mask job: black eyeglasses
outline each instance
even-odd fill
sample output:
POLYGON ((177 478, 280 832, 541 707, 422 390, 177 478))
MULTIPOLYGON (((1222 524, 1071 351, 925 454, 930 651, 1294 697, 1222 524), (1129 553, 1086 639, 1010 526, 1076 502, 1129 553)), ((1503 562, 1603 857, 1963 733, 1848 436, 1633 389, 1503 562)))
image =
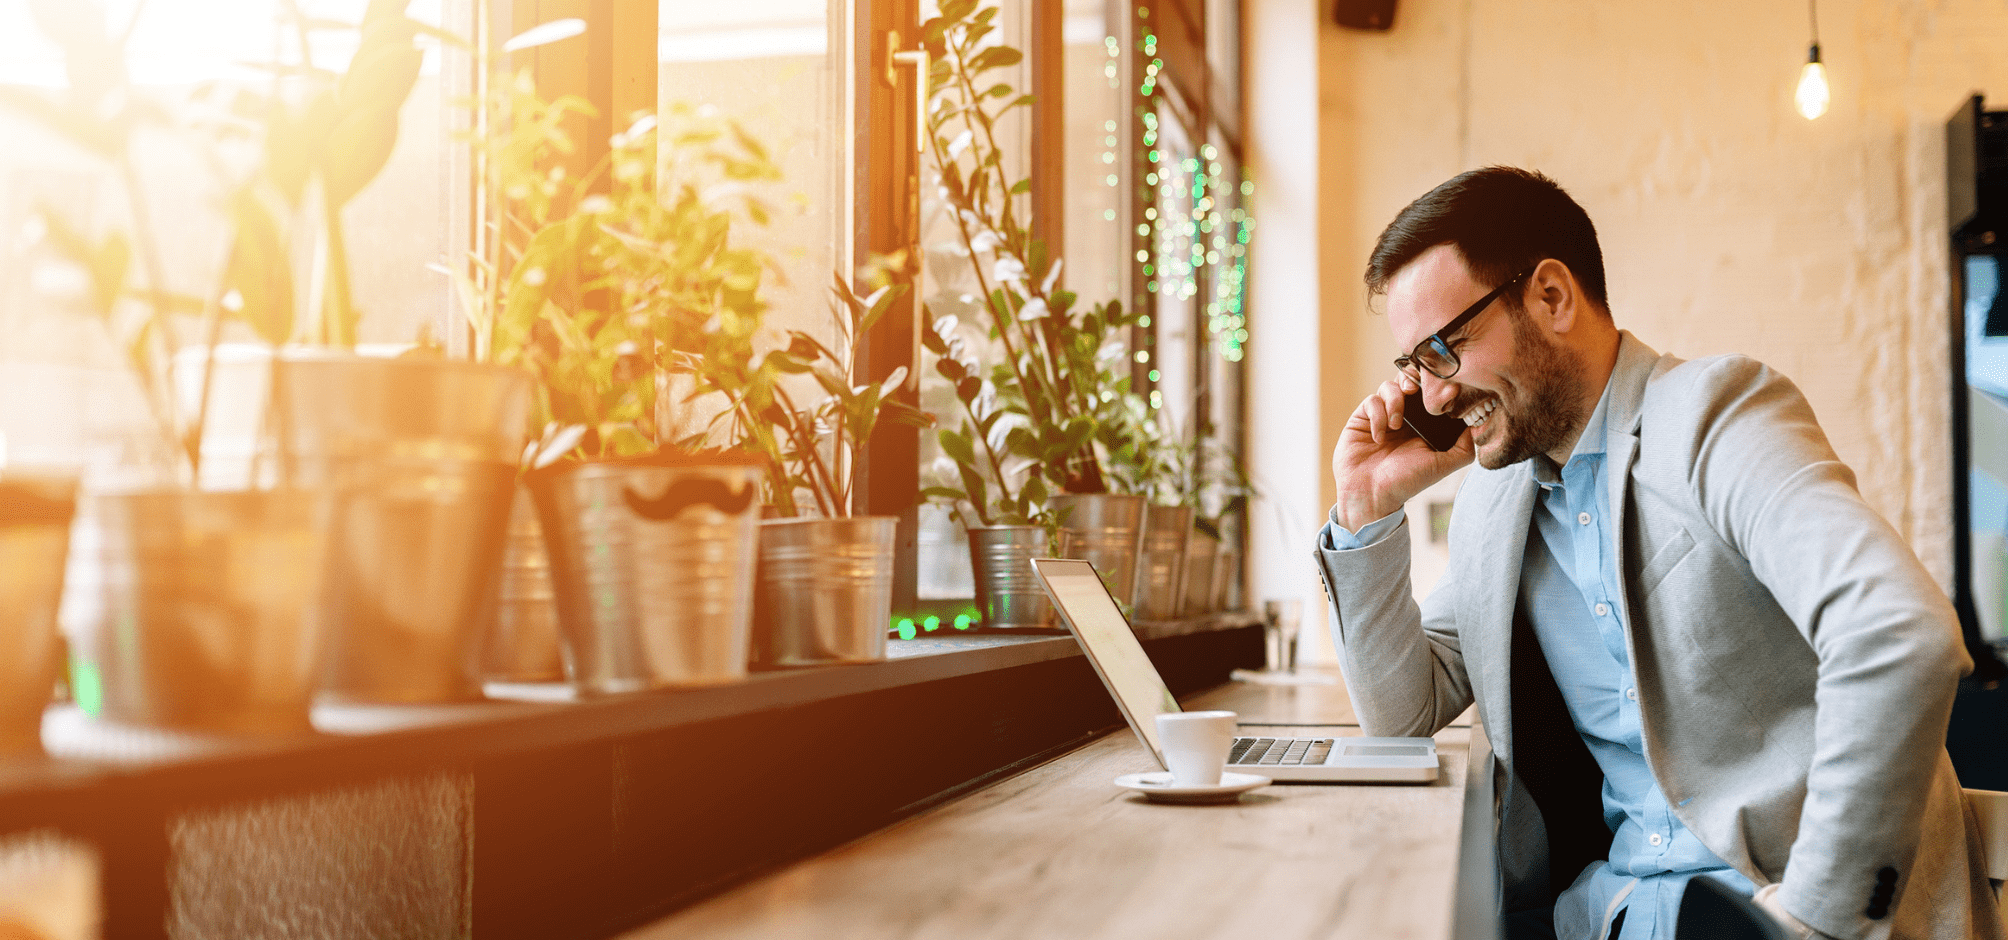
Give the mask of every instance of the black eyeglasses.
POLYGON ((1504 292, 1518 284, 1533 272, 1535 268, 1528 268, 1491 291, 1460 313, 1437 332, 1419 343, 1409 355, 1398 357, 1393 363, 1413 381, 1420 382, 1420 370, 1425 370, 1440 379, 1448 379, 1454 376, 1460 367, 1460 359, 1447 342, 1446 336, 1453 334, 1498 299, 1504 292))

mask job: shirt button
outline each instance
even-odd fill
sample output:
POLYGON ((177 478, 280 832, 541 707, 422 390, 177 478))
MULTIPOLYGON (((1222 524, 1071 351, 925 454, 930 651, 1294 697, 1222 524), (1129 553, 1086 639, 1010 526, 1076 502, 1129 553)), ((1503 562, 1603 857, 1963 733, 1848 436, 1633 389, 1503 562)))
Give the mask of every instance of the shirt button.
POLYGON ((1592 519, 1591 515, 1585 511, 1578 514, 1578 522, 1582 525, 1588 525, 1591 523, 1592 519))
POLYGON ((1653 833, 1649 836, 1648 840, 1651 845, 1656 847, 1661 845, 1665 839, 1660 833, 1653 833))
POLYGON ((1594 608, 1596 615, 1600 617, 1609 615, 1609 607, 1603 603, 1597 603, 1594 608))
POLYGON ((1628 700, 1634 702, 1638 701, 1638 695, 1636 687, 1626 689, 1625 695, 1628 700))

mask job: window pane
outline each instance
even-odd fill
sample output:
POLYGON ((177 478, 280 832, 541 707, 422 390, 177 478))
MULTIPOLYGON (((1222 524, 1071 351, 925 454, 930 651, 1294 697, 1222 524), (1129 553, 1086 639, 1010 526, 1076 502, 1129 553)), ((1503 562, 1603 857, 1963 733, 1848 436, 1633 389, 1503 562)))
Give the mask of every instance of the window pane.
POLYGON ((845 84, 842 68, 845 0, 734 0, 711 3, 664 0, 659 5, 658 106, 665 111, 680 105, 736 121, 771 151, 784 179, 760 194, 774 211, 767 225, 735 224, 734 244, 760 249, 775 259, 782 274, 765 284, 762 295, 769 307, 764 321, 771 330, 800 329, 827 341, 834 335, 829 288, 833 272, 847 269, 849 182, 852 158, 842 127, 845 84))
POLYGON ((1107 0, 1067 0, 1063 25, 1065 129, 1065 279, 1085 304, 1125 298, 1123 290, 1130 266, 1124 250, 1132 239, 1125 237, 1129 166, 1124 158, 1125 95, 1118 35, 1110 28, 1110 15, 1121 15, 1123 6, 1112 11, 1107 0))
MULTIPOLYGON (((0 326, 11 338, 0 350, 0 428, 17 454, 46 449, 76 457, 87 445, 150 433, 149 413, 112 336, 88 314, 84 271, 55 252, 39 217, 43 205, 93 241, 116 231, 134 233, 137 249, 127 284, 135 290, 151 284, 155 257, 164 290, 196 299, 214 295, 231 232, 221 206, 257 159, 257 127, 235 141, 218 142, 214 129, 229 97, 240 90, 301 105, 317 85, 295 76, 277 80, 266 64, 299 64, 302 52, 280 0, 131 0, 107 4, 107 29, 130 32, 123 58, 135 98, 159 107, 167 120, 141 126, 131 139, 136 201, 115 165, 47 126, 0 107, 0 264, 0 326), (67 407, 50 409, 52 387, 67 407), (144 211, 144 230, 135 227, 135 205, 144 211), (208 132, 193 126, 206 114, 208 132)), ((442 336, 450 285, 425 266, 452 256, 446 208, 454 188, 449 157, 455 90, 442 88, 442 75, 452 73, 436 40, 420 38, 425 54, 415 88, 401 109, 400 133, 386 166, 343 210, 353 302, 361 314, 358 339, 366 343, 410 343, 425 329, 442 336)), ((0 0, 0 83, 58 96, 70 85, 63 51, 40 31, 25 0, 0 0)), ((296 271, 296 321, 305 336, 311 259, 319 236, 310 210, 279 206, 280 224, 291 239, 296 271)), ((306 50, 316 68, 345 70, 358 42, 354 29, 314 30, 306 50)), ((417 0, 407 12, 417 20, 465 33, 465 3, 417 0)), ((368 0, 301 0, 305 16, 334 23, 356 23, 368 0)), ((235 417, 259 405, 226 397, 213 401, 211 432, 225 434, 235 417)), ((199 318, 177 315, 170 326, 177 347, 202 340, 199 318)), ((230 322, 221 335, 226 342, 254 339, 248 327, 230 322)), ((127 303, 119 316, 138 316, 127 303)))

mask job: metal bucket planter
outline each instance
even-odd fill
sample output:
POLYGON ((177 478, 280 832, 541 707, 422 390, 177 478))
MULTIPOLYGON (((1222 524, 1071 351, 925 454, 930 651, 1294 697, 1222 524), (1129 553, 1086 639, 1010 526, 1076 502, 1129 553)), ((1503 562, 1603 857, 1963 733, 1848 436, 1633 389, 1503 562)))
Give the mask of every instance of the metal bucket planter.
POLYGON ((549 556, 536 509, 527 487, 518 486, 511 510, 492 632, 486 643, 484 677, 493 682, 553 682, 565 680, 566 672, 562 655, 549 556))
POLYGON ((1114 598, 1127 603, 1133 596, 1139 540, 1146 506, 1144 497, 1112 494, 1065 494, 1048 498, 1048 507, 1061 514, 1059 548, 1061 557, 1087 560, 1095 567, 1114 598))
POLYGON ((755 666, 803 666, 877 661, 885 658, 887 631, 890 623, 896 517, 877 516, 837 519, 773 519, 761 521, 758 603, 752 661, 755 666))
POLYGON ((519 370, 459 361, 373 358, 319 352, 283 356, 274 375, 285 482, 330 490, 337 497, 323 613, 330 632, 324 691, 337 700, 396 703, 447 702, 480 698, 486 619, 505 547, 517 465, 525 441, 531 377, 519 370))
POLYGON ((1193 511, 1190 506, 1147 506, 1139 544, 1136 581, 1132 601, 1135 618, 1141 620, 1172 620, 1179 616, 1183 607, 1185 560, 1188 537, 1192 530, 1193 511))
POLYGON ((61 598, 71 520, 75 503, 75 480, 0 480, 0 757, 39 752, 42 714, 50 699, 60 667, 56 613, 61 598))
POLYGON ((327 542, 327 500, 322 493, 295 490, 223 493, 161 491, 86 497, 84 515, 95 551, 84 559, 96 579, 90 586, 96 615, 80 627, 71 677, 76 698, 88 713, 122 723, 207 732, 258 733, 310 730, 310 709, 320 671, 324 639, 316 604, 322 594, 327 542))
POLYGON ((1235 610, 1240 603, 1241 554, 1237 546, 1224 540, 1220 543, 1216 558, 1214 582, 1213 608, 1218 611, 1235 610))
POLYGON ((531 473, 528 479, 546 535, 559 620, 574 684, 583 694, 612 694, 655 687, 714 685, 746 676, 760 510, 758 492, 762 470, 751 460, 654 457, 560 465, 531 473))
POLYGON ((1048 534, 1043 526, 1031 525, 978 526, 967 531, 974 576, 976 600, 983 625, 992 628, 1044 628, 1052 626, 1052 608, 1030 565, 1030 559, 1046 556, 1050 550, 1048 534))
POLYGON ((1185 565, 1186 575, 1184 616, 1193 617, 1211 613, 1216 611, 1214 589, 1219 542, 1216 537, 1194 529, 1189 538, 1185 565))

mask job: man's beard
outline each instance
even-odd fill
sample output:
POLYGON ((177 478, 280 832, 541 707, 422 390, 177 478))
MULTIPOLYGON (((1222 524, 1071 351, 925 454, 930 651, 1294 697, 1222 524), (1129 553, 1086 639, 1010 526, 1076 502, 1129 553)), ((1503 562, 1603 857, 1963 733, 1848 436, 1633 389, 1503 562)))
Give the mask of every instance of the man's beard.
MULTIPOLYGON (((1565 446, 1580 431, 1584 418, 1585 369, 1579 355, 1539 334, 1525 312, 1508 309, 1516 347, 1514 361, 1525 396, 1510 400, 1502 396, 1492 422, 1504 417, 1503 439, 1491 455, 1479 455, 1480 465, 1494 471, 1565 446)), ((1456 401, 1450 414, 1461 414, 1491 396, 1480 394, 1456 401)))

